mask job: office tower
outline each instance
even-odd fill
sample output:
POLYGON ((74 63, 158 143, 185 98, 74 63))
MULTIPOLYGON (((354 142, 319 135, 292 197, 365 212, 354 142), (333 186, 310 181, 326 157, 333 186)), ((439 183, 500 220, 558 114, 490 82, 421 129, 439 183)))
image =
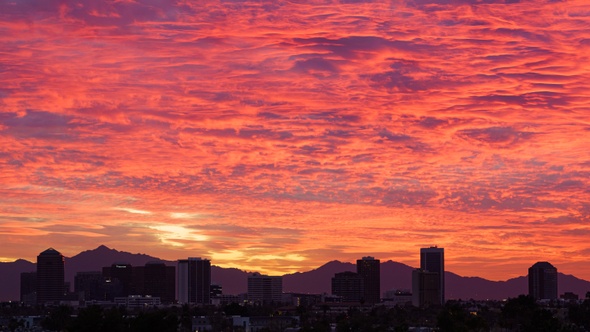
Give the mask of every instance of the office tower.
POLYGON ((145 266, 133 266, 131 269, 131 290, 128 295, 145 295, 145 266))
POLYGON ((53 248, 49 248, 41 253, 37 257, 37 304, 58 303, 64 298, 65 289, 64 276, 64 256, 53 248))
POLYGON ((557 269, 548 262, 538 262, 528 269, 529 295, 536 299, 558 299, 558 291, 557 280, 558 276, 557 269))
POLYGON ((272 276, 262 275, 258 273, 253 274, 248 276, 248 300, 255 303, 278 303, 282 301, 282 276, 272 276))
POLYGON ((178 299, 179 303, 206 304, 210 304, 211 271, 211 264, 210 260, 198 258, 189 258, 185 260, 179 260, 177 268, 178 276, 178 299))
POLYGON ((141 295, 150 295, 154 297, 159 297, 162 303, 173 303, 175 299, 175 267, 171 266, 167 266, 162 262, 148 262, 142 269, 138 269, 138 274, 142 274, 143 276, 139 278, 143 281, 142 286, 141 295))
MULTIPOLYGON (((134 295, 135 291, 134 286, 134 276, 133 267, 128 263, 115 263, 108 267, 103 267, 102 272, 104 278, 114 287, 108 287, 111 288, 109 292, 110 296, 117 297, 125 297, 130 295, 134 295)), ((107 299, 112 300, 112 297, 107 299)))
POLYGON ((365 295, 364 282, 364 278, 360 275, 353 272, 348 271, 346 272, 336 273, 332 280, 332 294, 334 295, 341 296, 344 302, 359 302, 363 299, 365 295))
POLYGON ((367 303, 379 303, 381 294, 380 289, 380 260, 376 259, 373 257, 367 256, 357 261, 357 274, 363 278, 364 282, 364 289, 363 300, 367 303))
POLYGON ((102 273, 99 271, 93 271, 89 272, 77 272, 74 281, 74 292, 79 295, 79 298, 85 300, 105 300, 104 295, 104 279, 102 273))
POLYGON ((441 305, 441 298, 440 293, 441 293, 439 273, 437 272, 432 272, 420 269, 416 269, 412 271, 412 305, 419 307, 427 307, 433 305, 441 305))
POLYGON ((424 248, 420 248, 420 269, 426 271, 436 273, 439 275, 440 299, 439 304, 444 305, 445 301, 445 280, 444 257, 444 248, 440 248, 436 247, 424 248))
POLYGON ((37 277, 37 272, 24 272, 20 274, 20 299, 24 304, 29 305, 36 305, 37 277))

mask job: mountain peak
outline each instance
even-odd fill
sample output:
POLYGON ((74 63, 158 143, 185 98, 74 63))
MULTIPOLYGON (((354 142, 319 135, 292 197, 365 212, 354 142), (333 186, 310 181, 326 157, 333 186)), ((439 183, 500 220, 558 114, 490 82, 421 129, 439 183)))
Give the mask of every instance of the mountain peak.
POLYGON ((114 251, 112 250, 117 251, 114 249, 112 249, 108 247, 105 245, 101 245, 95 249, 93 250, 96 251, 114 251))

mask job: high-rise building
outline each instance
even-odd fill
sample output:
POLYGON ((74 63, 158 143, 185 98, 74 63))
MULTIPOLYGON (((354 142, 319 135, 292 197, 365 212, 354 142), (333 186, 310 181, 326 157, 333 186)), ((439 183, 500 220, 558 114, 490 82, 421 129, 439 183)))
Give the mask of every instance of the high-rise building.
POLYGON ((440 293, 441 293, 439 273, 435 272, 432 272, 420 269, 412 270, 412 305, 419 307, 427 307, 433 305, 440 305, 441 298, 440 293))
POLYGON ((558 285, 557 281, 558 277, 557 269, 548 262, 538 262, 529 268, 528 275, 529 295, 536 299, 558 299, 558 285))
POLYGON ((20 276, 20 298, 23 303, 27 305, 36 305, 37 279, 37 272, 23 272, 20 276))
POLYGON ((278 303, 282 301, 282 276, 272 276, 262 275, 258 273, 253 274, 248 276, 248 300, 255 303, 278 303))
POLYGON ((37 304, 58 303, 64 298, 65 291, 64 274, 64 256, 53 248, 49 248, 41 253, 37 256, 37 304))
POLYGON ((444 257, 444 248, 440 248, 436 247, 422 248, 420 250, 420 270, 426 271, 438 274, 439 280, 438 286, 440 289, 439 293, 440 295, 440 304, 444 305, 445 301, 445 280, 444 257))
POLYGON ((91 271, 89 272, 77 272, 74 281, 74 292, 78 295, 80 299, 89 300, 105 300, 104 285, 104 279, 101 271, 91 271))
POLYGON ((154 297, 160 297, 162 303, 173 303, 175 299, 175 266, 166 266, 164 262, 159 262, 148 262, 143 268, 143 285, 140 295, 150 295, 154 297))
POLYGON ((380 260, 373 258, 375 257, 367 256, 357 261, 357 274, 363 278, 364 284, 364 293, 362 299, 367 303, 379 303, 381 294, 380 289, 380 260))
POLYGON ((206 259, 196 258, 190 258, 178 261, 177 271, 178 289, 178 298, 179 303, 206 304, 210 304, 211 270, 211 261, 206 259))
POLYGON ((357 273, 346 271, 347 272, 336 273, 332 280, 331 289, 332 287, 332 294, 335 295, 340 296, 344 302, 359 302, 363 299, 365 295, 364 286, 365 282, 363 277, 357 273))
POLYGON ((108 267, 103 267, 102 270, 103 276, 108 284, 108 292, 107 300, 112 300, 116 297, 124 297, 136 294, 134 282, 134 274, 132 264, 120 262, 119 263, 115 263, 108 267))

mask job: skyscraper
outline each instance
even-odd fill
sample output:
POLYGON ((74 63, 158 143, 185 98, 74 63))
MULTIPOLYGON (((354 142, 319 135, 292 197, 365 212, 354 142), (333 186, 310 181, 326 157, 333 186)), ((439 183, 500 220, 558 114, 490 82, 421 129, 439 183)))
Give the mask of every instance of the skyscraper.
POLYGON ((538 262, 529 268, 528 273, 529 295, 536 299, 557 299, 558 293, 557 279, 558 277, 557 269, 548 262, 538 262))
POLYGON ((364 288, 364 281, 363 277, 356 273, 348 271, 344 272, 336 273, 332 280, 331 286, 333 295, 341 296, 344 302, 359 302, 363 299, 365 295, 364 288))
POLYGON ((357 273, 363 278, 364 284, 364 291, 363 300, 367 303, 380 303, 380 260, 373 258, 375 257, 367 256, 357 261, 357 273))
POLYGON ((74 292, 78 295, 80 299, 89 300, 105 300, 104 290, 104 278, 101 271, 90 271, 88 272, 77 272, 74 281, 74 292))
POLYGON ((150 295, 156 297, 160 297, 162 303, 172 303, 175 299, 175 266, 166 266, 164 262, 153 261, 145 264, 142 270, 143 274, 143 288, 139 293, 143 295, 150 295))
POLYGON ((444 248, 439 248, 435 246, 434 247, 424 248, 420 249, 420 270, 437 273, 439 278, 438 286, 440 290, 439 294, 440 298, 440 304, 444 306, 445 300, 445 280, 444 257, 444 248))
POLYGON ((23 272, 20 276, 20 297, 21 301, 27 305, 36 305, 37 279, 37 272, 23 272))
POLYGON ((282 276, 272 276, 262 275, 258 273, 253 274, 248 276, 248 300, 252 302, 261 303, 279 303, 282 299, 282 276))
MULTIPOLYGON (((102 272, 103 276, 111 286, 109 292, 109 297, 117 297, 133 295, 137 294, 134 281, 133 268, 131 264, 127 263, 120 262, 112 264, 110 267, 103 267, 102 272)), ((107 298, 111 300, 114 298, 107 298)))
POLYGON ((440 305, 441 298, 440 295, 441 290, 440 285, 439 273, 426 271, 421 269, 416 269, 412 271, 412 305, 419 307, 427 307, 433 305, 440 305))
POLYGON ((211 271, 211 264, 210 260, 198 258, 189 258, 187 259, 178 261, 178 266, 177 270, 178 274, 178 299, 179 303, 206 304, 210 304, 211 271))
POLYGON ((53 248, 49 248, 41 253, 37 256, 37 304, 55 303, 61 301, 64 297, 65 292, 64 273, 64 256, 53 248))

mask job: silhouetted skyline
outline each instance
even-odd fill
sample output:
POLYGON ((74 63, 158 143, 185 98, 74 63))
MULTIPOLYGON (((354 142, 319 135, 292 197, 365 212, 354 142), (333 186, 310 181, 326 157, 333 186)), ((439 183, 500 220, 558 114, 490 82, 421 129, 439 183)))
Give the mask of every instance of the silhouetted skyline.
MULTIPOLYGON (((472 276, 460 276, 450 271, 446 271, 446 289, 447 297, 451 299, 464 298, 487 299, 501 299, 527 293, 528 288, 525 268, 520 277, 508 279, 500 282, 495 282, 472 276)), ((72 257, 65 257, 65 280, 75 287, 76 283, 75 276, 77 272, 99 271, 107 266, 118 265, 128 262, 135 266, 143 266, 147 263, 156 261, 165 263, 170 266, 177 267, 178 261, 163 261, 159 258, 142 254, 133 254, 101 246, 91 250, 85 250, 72 257)), ((331 293, 331 280, 336 273, 347 271, 356 271, 356 264, 334 261, 330 261, 303 273, 288 274, 283 276, 285 291, 301 293, 331 293)), ((419 265, 409 266, 398 262, 386 261, 381 263, 381 294, 397 289, 408 290, 412 289, 411 273, 419 265)), ((3 278, 4 287, 0 288, 0 301, 17 300, 19 296, 20 273, 35 271, 35 264, 20 259, 18 262, 0 264, 0 274, 3 278)), ((211 269, 212 284, 221 285, 225 294, 239 294, 247 291, 247 278, 248 272, 230 268, 225 269, 212 264, 211 269)), ((570 292, 583 296, 590 287, 590 282, 559 272, 559 294, 570 292)))

